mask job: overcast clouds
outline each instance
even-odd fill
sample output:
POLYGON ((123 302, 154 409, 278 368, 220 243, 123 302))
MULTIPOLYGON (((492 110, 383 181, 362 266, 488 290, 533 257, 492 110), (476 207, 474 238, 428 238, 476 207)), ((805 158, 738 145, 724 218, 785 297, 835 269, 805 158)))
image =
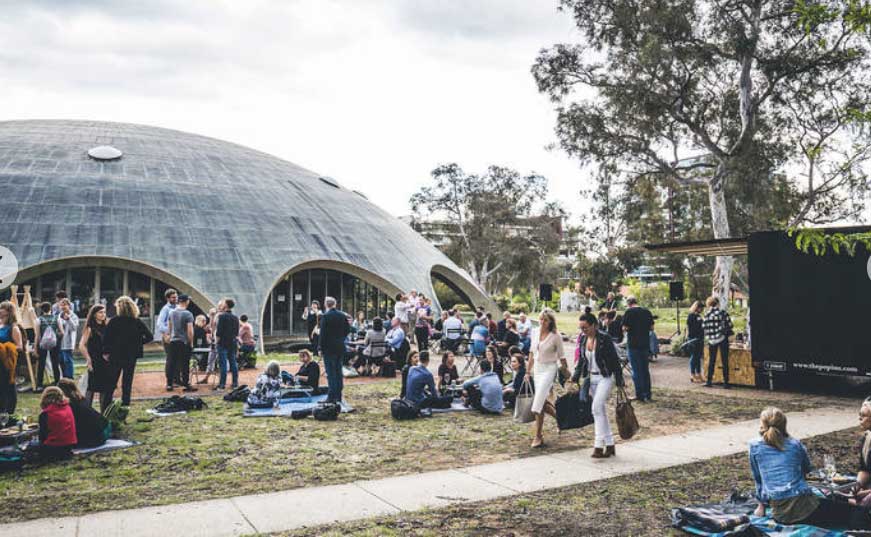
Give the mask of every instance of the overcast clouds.
POLYGON ((540 47, 575 39, 570 17, 556 11, 556 0, 512 0, 400 1, 353 0, 142 2, 56 0, 0 3, 0 119, 73 118, 144 123, 203 134, 240 143, 278 156, 339 180, 347 187, 360 190, 394 215, 407 214, 409 195, 427 180, 429 171, 440 163, 454 161, 473 172, 493 163, 541 173, 550 179, 552 194, 570 208, 578 203, 581 173, 576 164, 561 153, 544 149, 554 138, 552 105, 537 92, 529 69, 540 47))

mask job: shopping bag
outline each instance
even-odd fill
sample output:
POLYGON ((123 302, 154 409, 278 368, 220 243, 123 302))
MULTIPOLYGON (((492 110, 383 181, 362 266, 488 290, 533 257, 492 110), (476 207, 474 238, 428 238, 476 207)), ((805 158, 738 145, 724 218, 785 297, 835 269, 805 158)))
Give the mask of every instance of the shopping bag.
POLYGON ((617 393, 616 418, 619 434, 622 439, 627 440, 633 437, 638 431, 640 427, 633 408, 626 393, 624 388, 620 387, 617 393))
POLYGON ((527 379, 524 379, 521 386, 520 391, 516 395, 514 413, 514 421, 518 423, 531 423, 535 418, 532 409, 534 394, 532 389, 527 379))
POLYGON ((79 380, 78 385, 79 390, 82 394, 88 391, 89 377, 89 370, 85 369, 84 373, 82 375, 79 380))

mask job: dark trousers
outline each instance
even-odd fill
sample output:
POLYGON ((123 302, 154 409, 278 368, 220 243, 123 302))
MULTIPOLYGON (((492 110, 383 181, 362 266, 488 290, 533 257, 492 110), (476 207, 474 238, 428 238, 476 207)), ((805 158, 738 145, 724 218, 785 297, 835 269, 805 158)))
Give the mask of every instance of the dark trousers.
POLYGON ((55 385, 61 377, 61 373, 58 349, 56 347, 53 349, 38 349, 37 386, 41 387, 45 386, 44 381, 45 371, 47 363, 50 360, 55 385))
POLYGON ((343 385, 342 362, 342 355, 325 354, 323 360, 324 367, 327 378, 328 386, 328 401, 339 402, 342 400, 343 385))
POLYGON ((845 527, 851 530, 867 530, 871 529, 871 515, 867 508, 834 501, 826 498, 827 499, 820 499, 819 507, 800 523, 812 525, 828 529, 845 527))
POLYGON ((170 349, 171 345, 168 343, 163 343, 163 347, 165 354, 166 359, 165 364, 165 374, 167 382, 166 381, 167 386, 171 386, 176 383, 176 378, 174 373, 174 369, 173 361, 171 355, 170 349))
POLYGON ((415 336, 417 343, 419 351, 428 350, 429 340, 429 329, 425 327, 415 327, 415 336))
POLYGON ((167 386, 171 385, 176 378, 182 386, 189 387, 190 363, 191 348, 185 342, 179 341, 173 341, 169 343, 170 366, 170 370, 167 376, 167 386))
POLYGON ((701 339, 694 342, 690 345, 690 367, 691 375, 701 374, 701 362, 703 351, 703 342, 701 339))
POLYGON ((0 362, 0 412, 5 412, 10 414, 14 413, 17 406, 17 391, 14 381, 10 383, 10 371, 3 366, 2 362, 0 362))
POLYGON ((137 359, 135 358, 122 358, 112 365, 114 366, 112 387, 117 386, 119 378, 121 379, 122 397, 122 405, 129 406, 131 402, 132 388, 133 380, 137 359))
POLYGON ((636 399, 642 401, 651 399, 652 395, 652 391, 648 357, 650 352, 648 348, 630 348, 628 350, 628 355, 632 370, 633 382, 635 386, 636 399))
POLYGON ((453 395, 439 396, 430 395, 424 398, 418 405, 419 409, 432 408, 441 409, 450 408, 453 401, 453 395))
POLYGON ((728 360, 729 348, 728 339, 724 339, 723 341, 715 345, 709 345, 709 358, 707 383, 711 385, 714 374, 715 366, 717 359, 718 349, 721 355, 723 375, 723 381, 724 385, 729 385, 729 377, 728 360))

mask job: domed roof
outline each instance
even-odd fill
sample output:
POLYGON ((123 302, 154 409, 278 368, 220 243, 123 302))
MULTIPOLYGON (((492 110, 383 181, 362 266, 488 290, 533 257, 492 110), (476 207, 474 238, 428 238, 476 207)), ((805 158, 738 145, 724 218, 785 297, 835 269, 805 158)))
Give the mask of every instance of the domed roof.
POLYGON ((236 297, 237 311, 260 314, 274 283, 294 268, 305 264, 341 269, 345 266, 382 278, 381 286, 404 290, 415 288, 433 297, 431 275, 433 269, 456 284, 475 301, 488 300, 467 274, 405 224, 336 181, 273 156, 238 145, 198 135, 142 125, 87 121, 43 120, 0 122, 0 220, 4 229, 0 241, 16 255, 22 270, 52 260, 85 256, 127 259, 149 265, 179 278, 214 303, 224 294, 236 297))

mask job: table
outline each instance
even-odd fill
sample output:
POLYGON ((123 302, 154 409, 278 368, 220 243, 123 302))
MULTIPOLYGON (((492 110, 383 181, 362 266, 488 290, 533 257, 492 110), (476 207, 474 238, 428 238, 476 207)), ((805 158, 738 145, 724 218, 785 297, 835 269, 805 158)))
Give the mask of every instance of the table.
POLYGON ((22 432, 18 432, 18 427, 14 426, 3 429, 0 429, 0 446, 9 446, 16 445, 28 442, 39 433, 39 426, 36 424, 29 424, 22 432))

